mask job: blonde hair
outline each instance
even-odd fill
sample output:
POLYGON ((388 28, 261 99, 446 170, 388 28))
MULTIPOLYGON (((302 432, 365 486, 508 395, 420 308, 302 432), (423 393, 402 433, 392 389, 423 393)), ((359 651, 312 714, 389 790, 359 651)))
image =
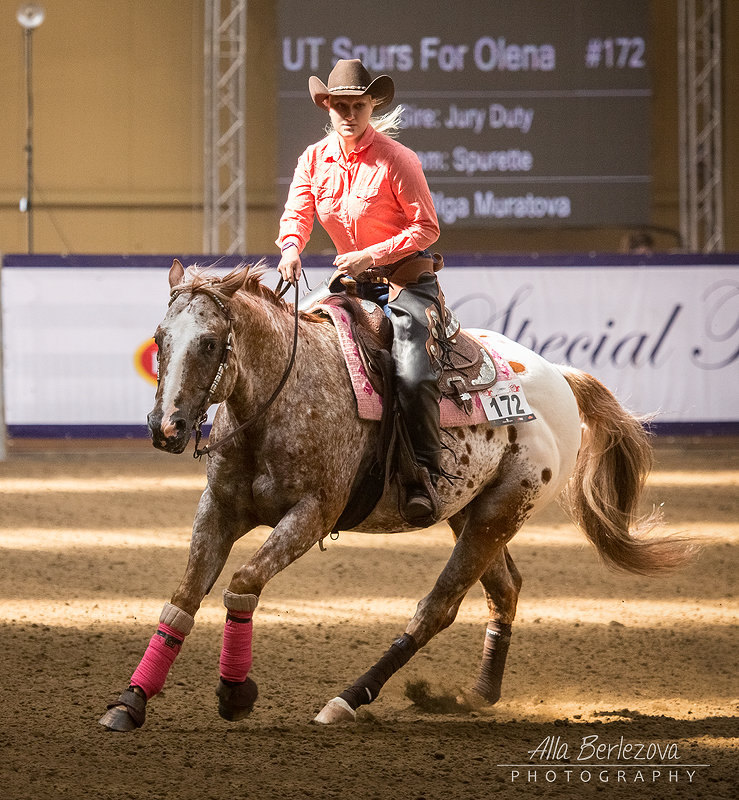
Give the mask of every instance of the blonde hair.
POLYGON ((379 132, 392 137, 396 137, 402 128, 402 116, 404 109, 402 105, 398 105, 391 111, 379 117, 370 119, 370 124, 379 132))
MULTIPOLYGON (((393 138, 397 137, 402 127, 402 116, 404 109, 402 105, 399 105, 390 111, 380 116, 370 118, 370 125, 377 131, 393 138)), ((330 120, 325 127, 325 131, 328 136, 334 129, 330 120)))

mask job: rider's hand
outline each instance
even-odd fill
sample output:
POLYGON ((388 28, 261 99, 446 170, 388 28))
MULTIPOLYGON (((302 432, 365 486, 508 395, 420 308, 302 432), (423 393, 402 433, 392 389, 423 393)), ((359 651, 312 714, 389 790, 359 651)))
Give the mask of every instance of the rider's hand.
POLYGON ((356 277, 374 265, 371 255, 362 250, 357 252, 349 252, 341 255, 337 255, 333 263, 339 272, 352 277, 356 277))
POLYGON ((302 272, 301 259, 297 247, 290 246, 282 254, 281 260, 278 265, 278 269, 283 279, 293 284, 299 280, 302 272))

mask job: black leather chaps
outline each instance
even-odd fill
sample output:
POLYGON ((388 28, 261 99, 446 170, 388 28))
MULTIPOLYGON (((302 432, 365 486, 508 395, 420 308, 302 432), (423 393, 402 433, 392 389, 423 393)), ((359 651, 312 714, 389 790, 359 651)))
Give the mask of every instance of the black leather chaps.
POLYGON ((435 274, 423 273, 416 282, 405 285, 393 299, 388 299, 388 285, 361 282, 357 284, 357 296, 376 302, 386 308, 393 328, 392 356, 395 366, 397 400, 419 465, 427 468, 434 483, 440 474, 440 401, 439 372, 435 356, 439 346, 432 332, 438 321, 444 319, 440 288, 435 274))

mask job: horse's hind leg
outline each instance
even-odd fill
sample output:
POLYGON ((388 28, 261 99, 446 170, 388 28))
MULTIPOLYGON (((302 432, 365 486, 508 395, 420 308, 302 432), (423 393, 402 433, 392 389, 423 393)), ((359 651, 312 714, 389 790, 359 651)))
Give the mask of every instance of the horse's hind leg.
MULTIPOLYGON (((500 699, 502 680, 511 637, 512 624, 515 617, 517 602, 522 583, 522 578, 506 546, 502 547, 480 578, 484 590, 489 612, 489 618, 486 629, 482 661, 475 686, 462 692, 462 700, 471 707, 494 704, 500 699)), ((465 518, 462 514, 449 520, 456 541, 464 526, 465 518)))
MULTIPOLYGON (((316 718, 316 722, 329 723, 354 719, 356 710, 360 705, 372 702, 388 679, 411 659, 417 650, 453 621, 462 600, 472 585, 485 574, 491 588, 497 584, 498 572, 493 565, 499 562, 506 565, 505 546, 522 524, 530 508, 529 499, 525 485, 517 481, 507 481, 477 498, 459 519, 457 528, 460 532, 451 556, 432 590, 420 603, 403 636, 397 640, 375 665, 348 689, 328 703, 316 718)), ((515 613, 515 599, 505 610, 505 615, 515 613)), ((511 585, 515 587, 515 582, 511 577, 511 585)))
POLYGON ((471 690, 463 693, 464 699, 469 705, 494 704, 500 699, 502 680, 511 637, 512 624, 515 617, 517 602, 522 582, 521 577, 506 547, 502 548, 480 579, 484 589, 489 611, 489 618, 486 629, 482 660, 477 680, 471 690))

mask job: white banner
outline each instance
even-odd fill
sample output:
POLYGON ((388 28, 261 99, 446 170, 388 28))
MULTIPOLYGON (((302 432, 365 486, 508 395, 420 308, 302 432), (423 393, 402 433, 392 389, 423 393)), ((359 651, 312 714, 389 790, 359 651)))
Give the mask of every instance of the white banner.
POLYGON ((166 270, 151 269, 69 268, 11 268, 3 268, 3 311, 6 418, 12 433, 13 426, 61 425, 84 426, 145 424, 146 415, 153 404, 156 368, 150 357, 147 364, 145 350, 167 306, 168 290, 166 270))
POLYGON ((455 269, 441 275, 451 305, 465 325, 494 329, 543 355, 549 361, 573 365, 601 379, 629 409, 642 414, 657 414, 658 422, 707 422, 739 420, 739 268, 675 266, 653 267, 573 267, 538 269, 455 269))
MULTIPOLYGON (((688 264, 683 256, 678 264, 646 266, 600 265, 562 266, 514 266, 464 266, 462 258, 439 274, 447 301, 465 326, 497 330, 556 362, 571 364, 600 378, 632 412, 656 415, 660 423, 717 423, 739 425, 739 263, 688 264)), ((70 266, 15 266, 16 258, 2 272, 6 420, 12 435, 44 435, 44 428, 94 435, 101 426, 122 432, 132 426, 142 426, 153 403, 156 369, 151 337, 166 310, 168 295, 166 268, 70 266)), ((312 286, 328 274, 329 259, 305 259, 312 286)))

